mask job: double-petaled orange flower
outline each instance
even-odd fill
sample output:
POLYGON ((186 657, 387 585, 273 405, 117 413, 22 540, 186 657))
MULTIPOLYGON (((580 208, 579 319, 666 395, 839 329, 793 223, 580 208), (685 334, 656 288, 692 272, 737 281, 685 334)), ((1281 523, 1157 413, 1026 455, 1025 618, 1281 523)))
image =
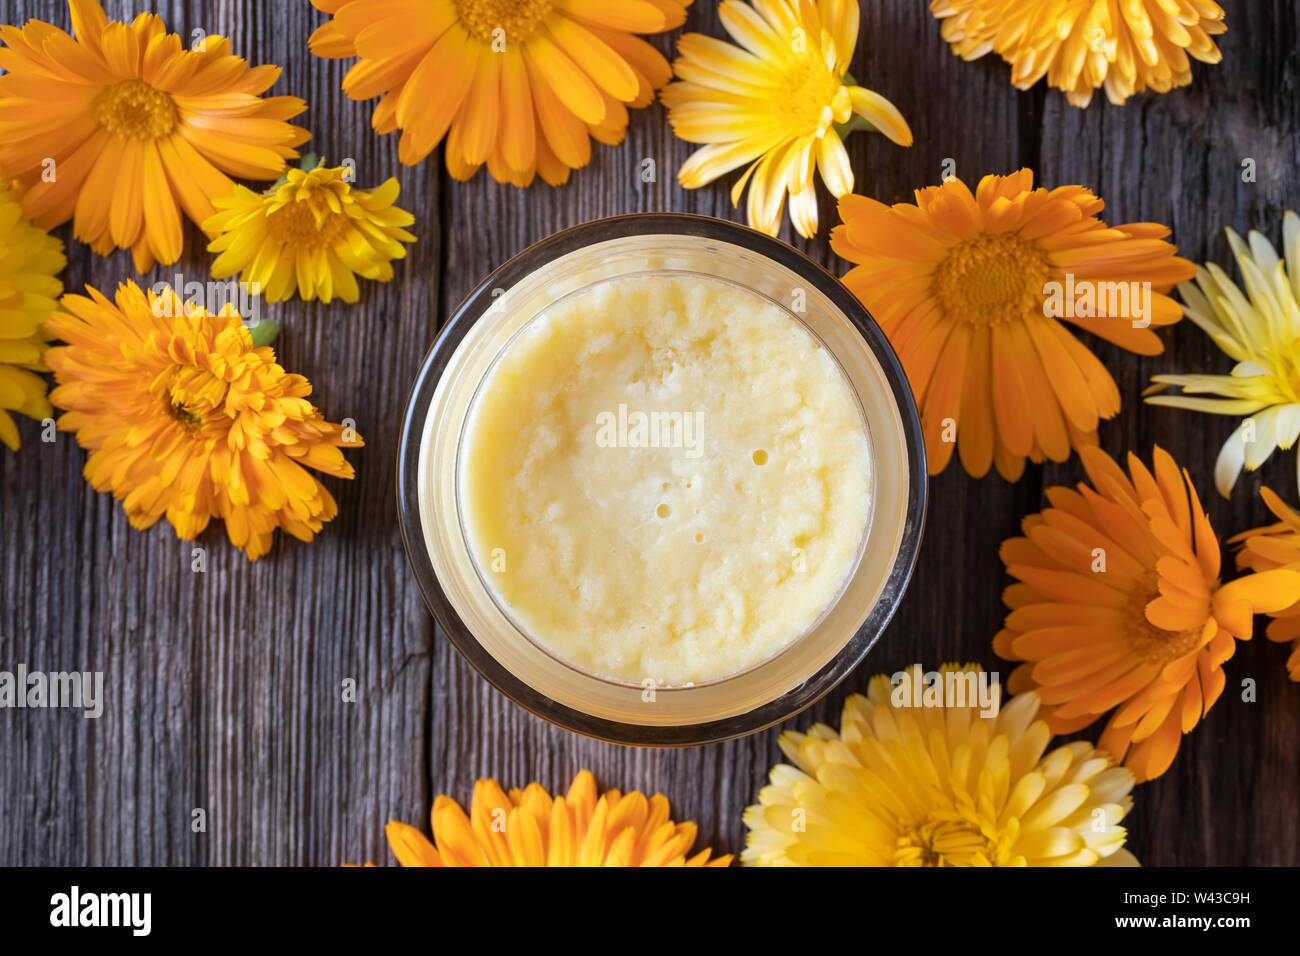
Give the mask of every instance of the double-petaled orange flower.
POLYGON ((181 539, 192 540, 215 518, 224 520, 229 540, 254 560, 268 551, 276 528, 308 541, 338 512, 334 498, 308 468, 344 479, 354 476, 340 449, 364 444, 352 429, 328 422, 308 399, 313 389, 304 376, 286 373, 269 346, 257 346, 231 305, 213 315, 197 304, 183 302, 168 288, 159 295, 126 282, 111 301, 92 288, 88 296, 64 295, 62 309, 47 324, 51 334, 66 344, 50 348, 45 358, 58 383, 49 400, 66 411, 58 420, 58 430, 74 432, 80 445, 91 451, 83 473, 92 486, 121 500, 132 526, 143 530, 165 516, 181 539))
POLYGON ((1045 77, 1050 85, 1065 92, 1071 105, 1086 107, 1097 89, 1103 89, 1110 102, 1120 106, 1130 96, 1148 89, 1163 93, 1192 82, 1190 58, 1216 64, 1222 57, 1212 37, 1226 32, 1223 9, 1211 0, 958 0, 931 0, 930 11, 942 21, 942 36, 959 56, 972 61, 993 51, 1012 67, 1012 84, 1026 90, 1045 77))
POLYGON ((698 833, 695 823, 673 823, 667 798, 658 793, 648 798, 639 791, 598 793, 593 776, 585 769, 576 775, 566 795, 552 797, 539 783, 530 783, 526 789, 505 791, 494 779, 480 779, 475 785, 469 815, 452 798, 439 794, 432 807, 432 843, 419 829, 398 821, 389 822, 386 833, 393 853, 403 866, 528 866, 551 867, 594 866, 696 866, 725 867, 731 863, 731 856, 712 857, 709 848, 690 854, 698 833))

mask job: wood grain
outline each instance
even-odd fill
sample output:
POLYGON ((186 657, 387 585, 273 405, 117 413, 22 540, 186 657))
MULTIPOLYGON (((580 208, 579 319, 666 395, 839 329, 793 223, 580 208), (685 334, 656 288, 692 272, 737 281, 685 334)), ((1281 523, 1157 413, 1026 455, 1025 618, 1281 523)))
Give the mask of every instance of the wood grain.
MULTIPOLYGON (((372 134, 369 105, 350 102, 337 89, 348 64, 311 58, 306 38, 323 17, 306 3, 170 1, 153 6, 175 30, 228 34, 238 54, 285 67, 277 92, 305 97, 313 149, 333 160, 355 158, 362 183, 398 176, 419 237, 392 284, 368 284, 357 307, 289 304, 270 310, 284 327, 277 345, 284 366, 307 375, 328 418, 353 418, 366 440, 353 482, 331 482, 341 514, 312 545, 285 540, 254 565, 229 548, 219 527, 204 533, 207 572, 191 572, 191 547, 164 525, 139 534, 129 528, 118 504, 81 481, 84 454, 68 435, 47 446, 28 422, 21 454, 0 452, 0 668, 104 670, 108 704, 98 721, 61 711, 0 711, 0 864, 315 864, 390 859, 381 830, 389 816, 421 823, 436 792, 466 799, 476 776, 563 788, 577 768, 590 767, 604 786, 666 792, 678 817, 697 820, 703 841, 730 852, 744 845, 740 816, 778 757, 777 729, 726 744, 676 751, 633 750, 579 738, 526 715, 480 679, 430 623, 402 554, 394 503, 395 445, 407 387, 441 320, 487 272, 530 243, 573 223, 628 211, 677 210, 741 219, 727 198, 729 182, 688 193, 673 178, 691 148, 673 138, 659 106, 636 112, 621 148, 595 147, 593 162, 562 189, 503 187, 482 174, 464 185, 446 176, 439 153, 415 169, 397 163, 395 138, 372 134), (341 702, 343 679, 358 681, 359 701, 341 702), (191 832, 193 809, 207 811, 207 833, 191 832), (655 159, 657 181, 641 183, 642 159, 655 159)), ((1184 255, 1227 261, 1220 226, 1259 227, 1277 241, 1282 211, 1300 201, 1293 176, 1300 145, 1295 2, 1229 2, 1223 64, 1195 67, 1195 85, 1167 96, 1139 97, 1121 110, 1099 101, 1081 112, 1050 90, 1015 91, 1000 60, 965 63, 949 53, 923 2, 865 0, 854 77, 892 99, 910 120, 917 143, 905 151, 874 135, 849 140, 859 191, 890 202, 939 180, 946 157, 965 180, 1030 165, 1047 186, 1082 182, 1107 199, 1109 221, 1158 220, 1171 226, 1184 255), (1256 159, 1257 182, 1241 182, 1242 158, 1256 159)), ((1228 663, 1229 689, 1164 777, 1139 789, 1130 823, 1131 849, 1148 864, 1300 864, 1300 689, 1284 678, 1284 649, 1257 638, 1228 663), (1245 677, 1258 681, 1258 702, 1244 704, 1236 690, 1245 677)), ((954 467, 933 481, 929 533, 912 586, 885 638, 839 690, 788 726, 836 720, 844 699, 875 674, 919 661, 973 660, 1006 673, 989 644, 1004 615, 998 546, 1041 501, 1044 484, 1077 482, 1082 472, 1075 462, 1029 471, 1019 484, 971 480, 954 467)), ((1232 423, 1142 406, 1136 396, 1153 372, 1229 366, 1193 325, 1166 332, 1167 353, 1146 361, 1092 341, 1120 384, 1126 407, 1100 434, 1112 454, 1161 444, 1188 466, 1222 535, 1265 521, 1255 492, 1262 480, 1295 500, 1294 459, 1278 454, 1227 503, 1212 493, 1211 464, 1232 423)), ((70 248, 65 286, 110 288, 132 274, 128 255, 97 258, 60 229, 70 248)), ((52 0, 0 0, 0 23, 38 17, 67 26, 66 7, 52 0)), ((820 239, 783 238, 838 272, 824 235, 838 217, 824 196, 820 239)), ((203 279, 209 259, 192 231, 180 269, 203 279)), ((713 2, 696 2, 688 28, 720 36, 713 2)), ((138 8, 112 0, 109 15, 129 18, 138 8)), ((176 273, 157 268, 148 283, 176 273)))

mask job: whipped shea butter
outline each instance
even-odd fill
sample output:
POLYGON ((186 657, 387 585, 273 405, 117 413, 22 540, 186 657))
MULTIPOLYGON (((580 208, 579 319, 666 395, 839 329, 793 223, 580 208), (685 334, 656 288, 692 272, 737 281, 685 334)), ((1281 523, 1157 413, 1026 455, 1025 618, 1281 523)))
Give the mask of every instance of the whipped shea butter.
POLYGON ((680 686, 715 681, 759 664, 811 630, 836 600, 858 561, 871 517, 873 461, 862 409, 836 359, 788 312, 740 284, 697 274, 664 272, 615 277, 590 284, 543 309, 509 341, 482 382, 465 420, 459 474, 461 517, 470 553, 486 586, 521 630, 557 659, 593 674, 638 685, 680 686))
POLYGON ((746 734, 786 719, 826 694, 862 661, 897 607, 915 561, 926 504, 924 441, 906 377, 882 331, 843 284, 791 246, 733 223, 671 212, 602 219, 561 230, 524 250, 485 277, 445 320, 413 383, 398 447, 397 496, 405 551, 439 631, 486 680, 529 711, 570 730, 627 745, 692 746, 746 734))

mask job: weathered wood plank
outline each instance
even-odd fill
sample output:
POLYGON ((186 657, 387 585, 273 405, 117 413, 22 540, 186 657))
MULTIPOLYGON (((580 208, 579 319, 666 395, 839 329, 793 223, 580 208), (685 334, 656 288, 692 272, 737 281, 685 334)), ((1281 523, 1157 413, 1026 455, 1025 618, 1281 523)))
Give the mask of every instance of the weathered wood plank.
MULTIPOLYGON (((665 791, 678 817, 699 821, 702 840, 729 851, 744 843, 740 815, 778 756, 775 730, 727 744, 677 751, 632 750, 578 738, 523 713, 481 680, 431 626, 402 556, 392 497, 397 430, 408 383, 439 322, 486 273, 526 245, 570 224, 628 211, 679 210, 742 219, 725 196, 731 181, 689 193, 675 185, 675 170, 692 148, 672 137, 660 106, 635 113, 625 145, 601 148, 566 188, 517 190, 481 175, 467 185, 450 181, 436 156, 413 170, 396 163, 394 139, 373 136, 368 105, 348 102, 337 90, 346 65, 311 59, 305 40, 321 17, 305 4, 170 0, 155 7, 175 30, 228 33, 240 55, 286 67, 278 91, 306 97, 314 148, 333 160, 354 157, 363 183, 398 175, 421 237, 390 286, 368 286, 358 307, 280 307, 282 363, 309 376, 329 418, 353 417, 366 439, 355 483, 331 482, 342 514, 313 545, 284 542, 254 566, 228 548, 219 529, 204 534, 208 572, 190 572, 190 550, 165 527, 134 533, 115 504, 80 480, 84 455, 67 436, 44 446, 29 426, 22 454, 0 453, 1 666, 105 670, 108 706, 97 722, 60 712, 0 712, 0 863, 190 864, 307 863, 389 859, 381 829, 388 816, 420 823, 435 792, 466 798, 477 775, 562 788, 579 767, 590 767, 604 786, 665 791), (361 701, 343 705, 338 690, 343 677, 358 679, 361 701), (190 833, 190 810, 208 810, 208 834, 190 833), (642 159, 656 160, 657 181, 641 183, 642 159)), ((1199 66, 1191 90, 1078 112, 1050 91, 1015 92, 1001 61, 962 62, 949 53, 922 2, 864 0, 860 46, 852 73, 899 105, 917 136, 910 151, 862 134, 849 141, 860 191, 891 201, 938 180, 949 157, 963 179, 1032 165, 1047 186, 1079 181, 1100 191, 1112 221, 1165 221, 1188 256, 1225 258, 1219 225, 1260 226, 1276 240, 1282 209, 1298 203, 1292 174, 1300 145, 1294 2, 1229 3, 1223 65, 1199 66), (1240 182, 1240 160, 1257 158, 1258 182, 1240 182)), ((1131 828, 1133 850, 1147 863, 1299 863, 1296 690, 1282 672, 1283 649, 1258 639, 1229 663, 1229 690, 1163 779, 1138 790, 1131 828), (1245 676, 1259 681, 1259 703, 1245 704, 1233 691, 1245 676)), ((1003 619, 998 545, 1041 500, 1043 484, 1079 480, 1078 462, 1029 471, 1021 484, 970 480, 954 467, 933 482, 929 534, 912 587, 887 634, 858 673, 791 726, 836 719, 843 700, 872 674, 919 661, 976 660, 1005 672, 988 643, 1003 619)), ((1127 407, 1101 434, 1110 452, 1162 444, 1189 466, 1222 535, 1265 520, 1250 477, 1228 504, 1213 494, 1209 470, 1230 424, 1142 406, 1135 399, 1152 372, 1228 365, 1190 324, 1166 334, 1167 354, 1148 361, 1097 345, 1120 384, 1127 407)), ((65 283, 109 286, 131 273, 127 255, 99 259, 74 242, 65 283)), ((66 9, 54 0, 0 0, 0 23, 36 15, 66 25, 66 9)), ((826 199, 817 241, 782 236, 839 273, 824 234, 838 218, 826 199)), ((1277 456, 1260 476, 1288 496, 1296 495, 1291 456, 1277 456)), ((712 2, 696 3, 688 28, 721 35, 712 2)), ((193 235, 183 269, 202 278, 208 260, 193 235)), ((137 12, 122 1, 107 3, 115 17, 137 12)))
MULTIPOLYGON (((390 815, 409 816, 428 803, 424 740, 430 686, 429 623, 403 556, 393 513, 395 444, 408 383, 435 327, 440 251, 437 166, 403 169, 395 159, 395 142, 370 133, 368 106, 349 102, 337 90, 347 65, 316 60, 307 54, 307 36, 321 18, 307 4, 164 3, 156 7, 173 29, 230 35, 236 53, 286 68, 274 92, 302 95, 312 106, 301 120, 315 133, 309 146, 336 161, 351 156, 365 185, 400 176, 403 205, 420 213, 419 238, 390 285, 368 284, 357 307, 289 304, 264 310, 283 324, 277 349, 284 367, 307 375, 316 386, 315 400, 331 420, 354 419, 368 446, 350 454, 358 469, 355 482, 325 480, 339 501, 340 515, 311 545, 281 539, 269 556, 253 565, 227 545, 218 526, 197 542, 207 550, 207 573, 191 572, 191 549, 163 524, 143 534, 130 530, 118 504, 94 492, 79 477, 85 455, 68 435, 47 446, 27 427, 22 453, 0 455, 4 598, 0 615, 0 660, 36 668, 105 670, 107 709, 97 721, 59 712, 0 712, 0 862, 138 864, 330 863, 386 856, 381 828, 390 815), (359 702, 341 703, 341 681, 356 679, 359 702), (207 834, 191 833, 191 810, 207 812, 207 834)), ((107 291, 132 274, 129 255, 98 258, 71 242, 65 284, 73 290, 88 282, 107 291)), ((182 273, 203 280, 210 260, 192 229, 181 265, 153 270, 149 283, 182 273)), ((0 22, 20 23, 33 14, 67 26, 63 3, 0 4, 0 22)), ((128 3, 109 3, 110 15, 129 16, 128 3)))
MULTIPOLYGON (((1170 226, 1182 254, 1199 263, 1211 258, 1228 268, 1232 258, 1222 228, 1258 229, 1279 245, 1282 212, 1300 202, 1293 175, 1300 148, 1300 109, 1293 94, 1299 74, 1294 40, 1300 19, 1295 3, 1278 0, 1264 3, 1225 3, 1230 31, 1220 39, 1224 62, 1216 66, 1194 65, 1194 85, 1170 96, 1142 98, 1121 109, 1099 104, 1080 112, 1049 96, 1044 107, 1042 175, 1047 185, 1080 182, 1096 190, 1106 201, 1110 222, 1157 221, 1170 226), (1255 159, 1256 182, 1242 182, 1243 159, 1255 159)), ((1137 790, 1130 827, 1139 858, 1162 864, 1295 864, 1300 858, 1294 798, 1300 783, 1296 713, 1300 690, 1285 678, 1285 648, 1267 641, 1261 634, 1226 665, 1228 686, 1212 713, 1183 743, 1175 764, 1166 775, 1137 790), (1242 702, 1242 680, 1257 681, 1257 702, 1242 702)), ((1237 421, 1140 404, 1137 397, 1154 373, 1188 371, 1228 371, 1232 364, 1190 321, 1162 333, 1167 351, 1150 359, 1138 359, 1102 342, 1097 350, 1118 380, 1125 403, 1121 416, 1101 429, 1102 445, 1115 456, 1133 450, 1149 462, 1152 444, 1160 444, 1189 470, 1221 539, 1273 520, 1257 495, 1266 482, 1291 502, 1296 500, 1294 453, 1279 453, 1257 473, 1242 476, 1229 502, 1214 491, 1213 466, 1220 447, 1237 421)), ((1082 472, 1075 462, 1047 469, 1050 483, 1075 482, 1082 472)), ((1225 548, 1225 573, 1234 573, 1229 549, 1225 548)))

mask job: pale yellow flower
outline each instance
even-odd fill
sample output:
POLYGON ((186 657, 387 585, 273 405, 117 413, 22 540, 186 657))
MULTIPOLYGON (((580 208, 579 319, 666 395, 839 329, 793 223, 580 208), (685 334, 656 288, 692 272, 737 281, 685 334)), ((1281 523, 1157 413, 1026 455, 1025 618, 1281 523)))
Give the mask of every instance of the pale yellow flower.
MULTIPOLYGON (((893 685, 885 674, 871 679, 867 696, 855 695, 846 700, 840 731, 817 724, 807 734, 786 732, 779 745, 793 765, 779 764, 743 818, 750 831, 741 862, 750 865, 876 866, 1136 865, 1134 857, 1123 847, 1127 833, 1120 823, 1132 807, 1133 774, 1083 740, 1047 750, 1053 734, 1038 716, 1039 699, 1031 692, 1001 704, 999 685, 990 682, 991 700, 1000 704, 995 715, 984 713, 978 701, 947 701, 948 706, 911 706, 910 684, 893 685)), ((947 665, 939 673, 979 672, 976 665, 947 665)), ((921 667, 909 668, 909 682, 924 681, 921 667)))
POLYGON ((1245 242, 1231 229, 1225 230, 1243 277, 1244 293, 1215 262, 1199 268, 1196 281, 1180 284, 1178 290, 1184 302, 1183 310, 1235 364, 1230 374, 1168 374, 1152 376, 1157 386, 1181 386, 1182 394, 1149 396, 1149 403, 1244 418, 1223 445, 1215 466, 1215 485, 1222 496, 1228 497, 1243 467, 1253 472, 1278 449, 1291 450, 1300 434, 1300 217, 1288 210, 1283 219, 1283 256, 1259 233, 1253 230, 1245 242))

